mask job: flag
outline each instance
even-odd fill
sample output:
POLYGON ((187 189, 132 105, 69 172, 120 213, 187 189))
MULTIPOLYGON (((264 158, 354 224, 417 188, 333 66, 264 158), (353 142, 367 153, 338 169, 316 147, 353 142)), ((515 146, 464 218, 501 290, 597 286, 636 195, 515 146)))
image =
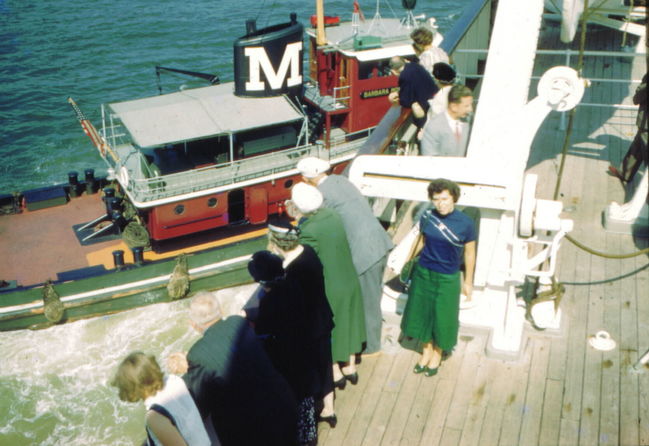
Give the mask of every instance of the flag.
POLYGON ((359 17, 362 22, 365 22, 365 18, 363 13, 357 0, 354 0, 353 7, 354 8, 353 12, 359 14, 359 17))

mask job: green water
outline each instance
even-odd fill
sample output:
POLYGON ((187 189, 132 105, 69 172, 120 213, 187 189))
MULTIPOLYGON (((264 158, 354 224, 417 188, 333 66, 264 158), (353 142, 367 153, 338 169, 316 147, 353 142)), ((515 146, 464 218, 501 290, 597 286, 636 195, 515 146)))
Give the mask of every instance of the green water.
MULTIPOLYGON (((0 445, 126 445, 139 444, 145 439, 143 403, 125 403, 118 400, 116 389, 108 385, 118 363, 130 352, 139 350, 156 355, 162 367, 166 369, 165 358, 175 351, 187 351, 199 336, 190 328, 187 313, 188 299, 167 304, 158 304, 114 315, 76 322, 39 331, 19 331, 0 334, 0 436, 0 445)), ((222 291, 233 304, 230 311, 237 311, 254 291, 254 284, 238 288, 222 291)))
MULTIPOLYGON (((155 64, 220 75, 222 81, 232 81, 232 41, 245 33, 245 19, 257 18, 259 27, 286 21, 293 10, 304 23, 315 10, 313 0, 194 0, 190 1, 96 0, 77 5, 63 0, 0 0, 0 157, 0 194, 68 181, 66 172, 93 167, 100 176, 106 167, 81 130, 65 98, 72 95, 95 125, 100 124, 100 104, 158 94, 154 71, 155 64)), ((181 301, 36 331, 0 332, 0 446, 47 445, 139 445, 144 438, 143 405, 122 403, 108 383, 117 363, 132 350, 143 350, 162 359, 174 351, 187 350, 197 336, 188 326, 185 301, 181 301)), ((460 14, 464 3, 459 0, 420 0, 415 12, 435 16, 443 33, 460 14)), ((352 0, 325 0, 326 13, 351 20, 352 0)), ((165 92, 204 84, 185 78, 170 76, 161 79, 165 92)), ((380 0, 382 17, 403 16, 400 0, 380 0)), ((374 15, 377 1, 359 0, 368 21, 374 15)), ((4 255, 0 238, 0 255, 4 255)))

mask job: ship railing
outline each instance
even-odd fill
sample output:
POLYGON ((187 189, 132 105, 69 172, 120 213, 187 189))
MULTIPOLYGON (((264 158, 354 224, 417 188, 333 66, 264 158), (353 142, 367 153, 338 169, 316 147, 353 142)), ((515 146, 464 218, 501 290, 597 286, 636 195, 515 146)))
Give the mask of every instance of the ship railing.
POLYGON ((359 138, 350 142, 349 137, 354 135, 347 135, 333 140, 328 150, 321 144, 310 144, 264 155, 238 160, 232 162, 166 175, 144 178, 139 175, 130 175, 128 182, 127 189, 132 198, 136 201, 142 203, 150 202, 213 189, 230 186, 237 184, 253 183, 258 179, 280 175, 294 169, 299 159, 308 156, 314 156, 333 161, 340 161, 352 158, 367 138, 359 138))
MULTIPOLYGON (((115 149, 121 147, 131 147, 131 141, 130 137, 121 121, 114 119, 114 115, 108 112, 104 103, 101 107, 102 120, 102 124, 100 132, 102 136, 109 146, 115 149)), ((111 157, 106 157, 105 160, 116 170, 120 167, 115 160, 111 159, 111 157)))
POLYGON ((333 92, 333 103, 336 108, 349 108, 350 94, 350 85, 346 85, 348 86, 334 87, 333 92))
POLYGON ((320 94, 319 83, 315 80, 308 77, 305 86, 305 97, 315 104, 316 104, 322 109, 328 111, 333 111, 349 107, 350 95, 350 86, 336 87, 334 88, 333 95, 326 95, 324 96, 320 94))

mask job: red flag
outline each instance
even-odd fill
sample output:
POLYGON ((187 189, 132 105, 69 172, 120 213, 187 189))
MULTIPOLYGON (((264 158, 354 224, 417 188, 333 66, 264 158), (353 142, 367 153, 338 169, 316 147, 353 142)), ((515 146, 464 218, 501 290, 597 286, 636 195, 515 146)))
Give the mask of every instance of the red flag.
POLYGON ((363 13, 357 0, 354 0, 353 6, 354 8, 353 12, 359 14, 360 20, 364 22, 365 20, 364 14, 363 13))

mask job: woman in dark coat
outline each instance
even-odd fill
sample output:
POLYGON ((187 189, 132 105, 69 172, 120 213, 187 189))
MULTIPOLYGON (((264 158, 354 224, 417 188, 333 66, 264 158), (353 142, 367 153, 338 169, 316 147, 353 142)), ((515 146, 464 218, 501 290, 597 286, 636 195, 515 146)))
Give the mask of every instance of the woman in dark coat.
POLYGON ((333 325, 331 311, 324 296, 320 299, 302 288, 302 284, 292 276, 285 274, 281 258, 267 251, 261 251, 254 254, 248 268, 252 277, 262 285, 263 291, 259 304, 259 309, 255 325, 255 332, 262 338, 264 346, 275 367, 285 378, 291 387, 298 402, 298 439, 300 444, 309 445, 317 443, 317 431, 315 417, 315 405, 331 387, 331 358, 329 341, 331 329, 333 325))
POLYGON ((314 342, 312 361, 318 372, 319 390, 319 397, 323 398, 323 407, 320 413, 320 421, 328 422, 334 428, 337 422, 334 407, 333 365, 331 347, 331 337, 334 326, 333 313, 325 292, 325 282, 322 263, 311 246, 299 244, 299 230, 285 220, 276 219, 269 226, 269 249, 284 259, 285 277, 288 281, 298 283, 303 293, 307 308, 308 317, 311 322, 309 332, 313 338, 314 342))

